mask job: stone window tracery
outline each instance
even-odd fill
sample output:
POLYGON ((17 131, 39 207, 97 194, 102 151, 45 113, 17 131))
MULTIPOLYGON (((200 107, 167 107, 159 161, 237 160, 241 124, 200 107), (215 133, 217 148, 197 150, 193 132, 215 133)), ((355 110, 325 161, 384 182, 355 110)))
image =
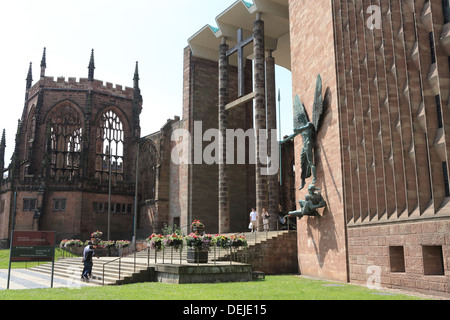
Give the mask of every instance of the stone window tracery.
POLYGON ((113 110, 109 110, 102 114, 97 124, 96 145, 96 178, 103 182, 108 181, 110 169, 111 170, 112 182, 114 184, 124 180, 124 128, 123 123, 118 115, 113 110))
POLYGON ((50 176, 58 180, 64 179, 68 180, 72 180, 75 176, 79 176, 82 147, 82 140, 83 130, 81 117, 75 108, 70 103, 66 103, 58 107, 57 106, 50 116, 50 176))

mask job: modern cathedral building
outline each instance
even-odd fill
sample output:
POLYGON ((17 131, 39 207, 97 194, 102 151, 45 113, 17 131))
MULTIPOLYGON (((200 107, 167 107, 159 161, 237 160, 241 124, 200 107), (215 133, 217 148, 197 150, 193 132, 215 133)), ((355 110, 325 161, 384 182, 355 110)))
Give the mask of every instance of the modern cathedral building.
MULTIPOLYGON (((299 96, 311 116, 314 100, 317 74, 321 75, 328 102, 323 125, 318 133, 315 157, 318 180, 316 187, 320 188, 328 206, 321 217, 306 217, 298 222, 298 255, 299 271, 305 275, 364 284, 371 281, 386 286, 450 293, 450 192, 448 176, 450 160, 450 103, 449 99, 450 11, 448 1, 430 0, 401 1, 289 0, 256 0, 251 4, 239 0, 216 18, 217 27, 206 26, 190 38, 186 55, 185 72, 195 69, 185 81, 188 111, 205 104, 218 106, 218 128, 234 128, 236 117, 241 120, 253 110, 245 103, 253 100, 255 129, 276 128, 274 117, 275 94, 273 81, 274 63, 291 70, 293 94, 299 96), (249 77, 251 62, 240 60, 240 56, 253 61, 253 87, 245 84, 249 77), (205 100, 216 85, 220 89, 209 104, 205 100), (213 75, 198 72, 207 68, 219 70, 213 75)), ((218 167, 219 191, 219 229, 228 230, 234 220, 236 198, 232 184, 243 180, 234 178, 226 167, 218 167)), ((258 158, 255 178, 247 176, 255 185, 255 202, 259 213, 264 206, 273 212, 271 201, 279 201, 272 177, 258 176, 258 158)), ((301 172, 302 137, 297 137, 294 144, 296 172, 301 172)), ((306 191, 296 190, 296 202, 305 198, 306 191)), ((301 186, 300 175, 296 174, 295 187, 301 186)), ((196 115, 200 118, 211 113, 202 112, 196 115)), ((210 112, 216 117, 217 107, 210 112)))
POLYGON ((16 211, 15 226, 27 230, 56 230, 61 237, 83 236, 106 225, 107 213, 113 212, 111 228, 115 237, 131 235, 135 208, 138 239, 167 225, 177 224, 186 231, 194 219, 202 220, 210 232, 238 232, 246 230, 251 207, 275 213, 299 209, 298 201, 305 199, 306 189, 299 191, 303 141, 300 135, 293 143, 283 145, 281 157, 282 185, 279 173, 264 175, 268 157, 274 161, 274 154, 261 154, 261 141, 272 139, 263 134, 277 129, 275 64, 291 71, 293 94, 299 96, 308 113, 312 116, 317 74, 321 75, 323 89, 327 102, 322 126, 318 133, 315 154, 318 187, 327 205, 321 216, 303 217, 297 224, 298 269, 301 274, 331 280, 450 294, 450 188, 448 176, 450 160, 450 11, 448 0, 371 0, 256 0, 252 3, 238 0, 217 16, 215 26, 207 25, 189 38, 184 53, 184 78, 182 116, 170 120, 156 133, 140 137, 139 117, 142 104, 136 67, 134 89, 101 83, 93 78, 93 58, 88 78, 78 81, 45 77, 45 54, 40 79, 34 86, 27 82, 25 108, 18 130, 14 155, 7 179, 3 181, 0 197, 0 238, 7 241, 16 211), (208 151, 214 139, 211 128, 225 136, 228 130, 256 133, 253 144, 249 135, 245 141, 246 159, 254 158, 254 162, 223 161, 233 145, 220 138, 215 146, 219 160, 208 163, 197 150, 208 151), (113 191, 108 201, 108 183, 113 191))

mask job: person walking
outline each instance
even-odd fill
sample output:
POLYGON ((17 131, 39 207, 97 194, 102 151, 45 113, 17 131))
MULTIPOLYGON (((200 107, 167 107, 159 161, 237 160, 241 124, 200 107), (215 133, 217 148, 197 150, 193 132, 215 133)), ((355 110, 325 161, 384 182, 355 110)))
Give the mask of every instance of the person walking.
POLYGON ((257 223, 258 217, 258 213, 257 213, 255 208, 252 207, 252 210, 250 214, 250 220, 251 228, 252 232, 256 232, 257 231, 257 227, 258 221, 257 223))
POLYGON ((93 244, 92 241, 88 241, 88 243, 85 247, 83 251, 82 259, 84 266, 83 270, 82 271, 81 276, 83 279, 83 274, 84 274, 86 270, 86 265, 84 264, 85 260, 85 258, 86 254, 90 248, 93 244))
POLYGON ((95 254, 94 250, 92 245, 90 245, 88 249, 86 251, 83 257, 84 266, 84 270, 82 275, 82 279, 84 279, 88 280, 90 275, 91 276, 92 276, 93 258, 93 257, 95 254))

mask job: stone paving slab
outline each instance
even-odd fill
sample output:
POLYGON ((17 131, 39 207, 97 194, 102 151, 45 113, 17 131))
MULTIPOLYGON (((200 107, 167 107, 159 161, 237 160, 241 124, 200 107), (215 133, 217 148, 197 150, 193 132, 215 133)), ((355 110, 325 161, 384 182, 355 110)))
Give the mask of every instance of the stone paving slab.
MULTIPOLYGON (((10 277, 10 290, 36 289, 43 289, 51 287, 51 275, 24 269, 12 269, 10 277)), ((88 282, 82 281, 79 274, 74 273, 74 275, 71 279, 54 276, 53 283, 53 288, 78 288, 88 286, 97 286, 88 282)), ((8 270, 3 268, 0 272, 0 290, 6 290, 7 288, 8 270)))

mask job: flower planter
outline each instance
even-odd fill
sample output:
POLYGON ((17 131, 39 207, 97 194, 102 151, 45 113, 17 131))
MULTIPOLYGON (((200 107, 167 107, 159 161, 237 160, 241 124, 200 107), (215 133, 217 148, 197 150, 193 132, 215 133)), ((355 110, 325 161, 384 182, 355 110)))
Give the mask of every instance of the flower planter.
POLYGON ((208 251, 200 251, 192 249, 188 249, 187 256, 187 262, 190 263, 208 263, 208 251))
POLYGON ((197 235, 204 235, 205 225, 198 220, 194 220, 191 225, 192 234, 193 233, 197 235))
POLYGON ((63 249, 70 253, 77 256, 82 256, 83 254, 84 247, 68 247, 63 249))
POLYGON ((94 251, 94 256, 97 257, 108 257, 109 255, 108 256, 108 251, 104 250, 106 249, 100 248, 95 248, 94 251))
POLYGON ((202 235, 204 234, 205 230, 204 226, 193 226, 192 228, 192 232, 198 235, 202 235))

